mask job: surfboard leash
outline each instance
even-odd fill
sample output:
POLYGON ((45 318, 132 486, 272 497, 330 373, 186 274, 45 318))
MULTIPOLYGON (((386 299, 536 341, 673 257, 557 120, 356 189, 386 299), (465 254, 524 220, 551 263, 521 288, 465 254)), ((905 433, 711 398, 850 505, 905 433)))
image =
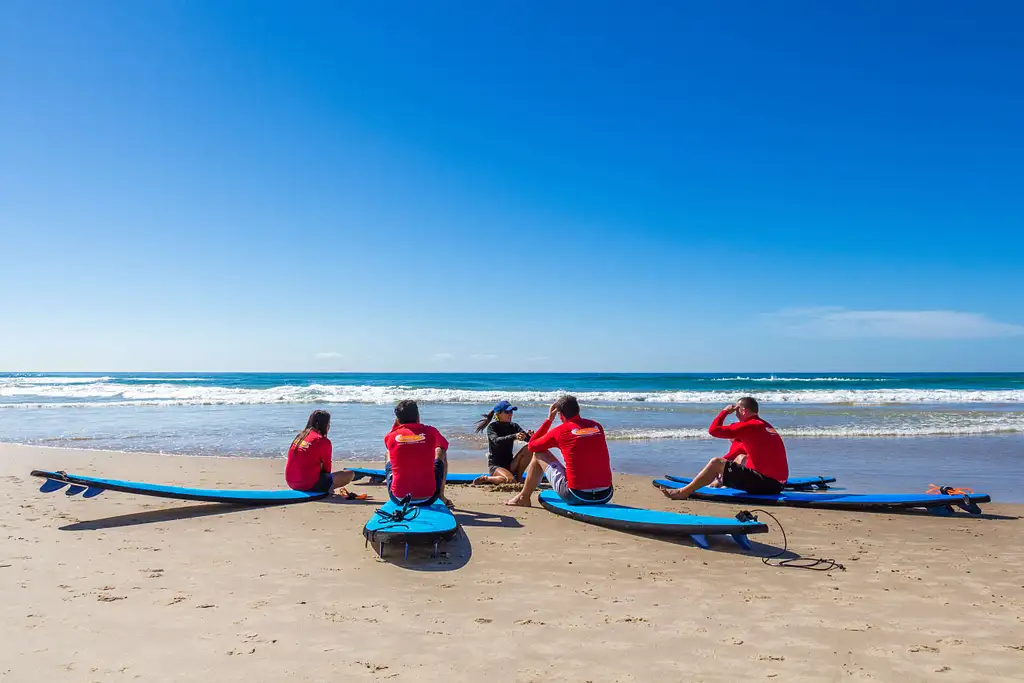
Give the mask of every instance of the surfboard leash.
POLYGON ((846 569, 844 565, 831 558, 806 558, 798 556, 792 558, 780 559, 788 550, 788 538, 783 525, 771 512, 763 509, 755 509, 751 510, 743 510, 735 516, 739 522, 759 521, 755 513, 763 513, 772 518, 781 531, 783 538, 783 548, 776 553, 760 558, 763 564, 771 567, 792 568, 826 572, 838 569, 845 572, 846 569))

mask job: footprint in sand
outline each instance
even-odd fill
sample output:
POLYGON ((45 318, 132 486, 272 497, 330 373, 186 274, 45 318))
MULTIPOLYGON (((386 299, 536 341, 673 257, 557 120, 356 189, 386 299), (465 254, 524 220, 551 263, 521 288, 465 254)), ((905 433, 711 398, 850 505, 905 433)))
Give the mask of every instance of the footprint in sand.
POLYGON ((127 596, 121 596, 102 594, 97 596, 97 600, 101 602, 112 602, 121 600, 125 600, 127 596))
POLYGON ((169 601, 165 606, 169 606, 177 604, 186 600, 188 598, 185 596, 176 596, 169 601))

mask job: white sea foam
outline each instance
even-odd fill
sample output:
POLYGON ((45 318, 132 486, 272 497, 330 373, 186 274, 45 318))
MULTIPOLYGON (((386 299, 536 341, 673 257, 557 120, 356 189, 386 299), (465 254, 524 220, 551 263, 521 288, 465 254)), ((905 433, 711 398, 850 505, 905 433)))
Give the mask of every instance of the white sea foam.
POLYGON ((773 375, 765 377, 735 376, 736 377, 721 377, 711 378, 711 381, 728 382, 742 381, 753 382, 782 383, 789 382, 802 383, 825 382, 831 383, 838 382, 882 382, 889 381, 884 378, 837 377, 779 377, 773 375))
MULTIPOLYGON (((100 377, 86 383, 71 377, 72 382, 27 384, 20 379, 0 381, 0 398, 37 398, 60 404, 100 401, 104 404, 231 405, 306 403, 350 403, 385 404, 408 398, 427 403, 451 403, 484 404, 506 399, 522 404, 546 404, 563 395, 564 391, 515 391, 432 388, 412 388, 400 386, 340 385, 313 384, 297 386, 285 385, 261 389, 252 389, 209 386, 186 386, 179 383, 127 384, 100 377)), ((756 397, 764 403, 875 405, 906 404, 1024 404, 1024 390, 893 389, 810 389, 774 390, 756 393, 756 397)), ((725 404, 736 400, 736 392, 714 391, 574 391, 581 402, 589 404, 725 404)), ((28 405, 0 401, 0 406, 28 405)))
MULTIPOLYGON (((997 418, 954 421, 884 426, 852 425, 808 427, 778 428, 779 433, 785 438, 862 438, 990 435, 1024 433, 1024 417, 1019 416, 1001 416, 997 418)), ((706 429, 691 428, 611 430, 606 434, 610 440, 695 440, 712 438, 706 429)))

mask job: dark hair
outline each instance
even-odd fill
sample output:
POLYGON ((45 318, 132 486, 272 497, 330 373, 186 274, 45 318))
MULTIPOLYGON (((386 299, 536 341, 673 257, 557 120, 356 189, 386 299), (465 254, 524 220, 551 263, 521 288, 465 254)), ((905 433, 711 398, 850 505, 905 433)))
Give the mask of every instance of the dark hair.
POLYGON ((580 414, 580 408, 576 397, 569 395, 565 395, 558 399, 555 403, 556 408, 565 418, 570 419, 576 417, 580 414))
POLYGON ((395 416, 400 424, 419 423, 419 417, 418 404, 413 400, 406 399, 399 402, 394 409, 395 416))
POLYGON ((492 410, 486 414, 482 414, 481 419, 477 423, 475 428, 475 432, 479 433, 486 429, 489 424, 494 417, 496 411, 492 410))
POLYGON ((758 402, 752 397, 741 397, 737 402, 737 405, 752 413, 758 413, 759 407, 758 402))
POLYGON ((308 436, 311 431, 317 431, 321 436, 325 436, 330 426, 331 416, 328 411, 318 409, 313 411, 308 418, 306 428, 295 437, 292 443, 292 447, 294 447, 308 436))

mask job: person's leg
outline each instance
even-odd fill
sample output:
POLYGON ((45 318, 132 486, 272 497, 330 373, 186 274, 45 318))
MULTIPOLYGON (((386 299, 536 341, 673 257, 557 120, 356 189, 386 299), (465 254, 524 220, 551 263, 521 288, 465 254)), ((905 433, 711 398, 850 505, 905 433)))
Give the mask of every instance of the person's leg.
POLYGON ((524 445, 514 456, 509 470, 513 477, 513 481, 519 481, 523 476, 532 461, 533 455, 529 450, 528 446, 524 445))
POLYGON ((545 467, 558 460, 548 450, 533 454, 528 470, 522 491, 512 498, 506 501, 505 505, 531 507, 531 497, 533 493, 538 487, 542 479, 545 467))
POLYGON ((675 500, 685 500, 696 490, 709 484, 722 474, 728 461, 721 457, 713 458, 697 476, 687 485, 680 489, 662 489, 663 493, 669 498, 675 500))
MULTIPOLYGON (((747 466, 748 456, 742 453, 732 460, 732 462, 738 465, 746 467, 747 466)), ((709 486, 717 488, 725 487, 726 486, 723 480, 723 475, 719 475, 709 486)))
POLYGON ((515 479, 514 475, 507 469, 500 467, 495 467, 490 475, 482 475, 476 478, 472 483, 474 485, 481 485, 488 484, 495 485, 509 483, 514 483, 515 479))
POLYGON ((344 470, 339 470, 332 473, 334 487, 344 487, 351 483, 354 479, 355 473, 351 471, 342 469, 344 470))

